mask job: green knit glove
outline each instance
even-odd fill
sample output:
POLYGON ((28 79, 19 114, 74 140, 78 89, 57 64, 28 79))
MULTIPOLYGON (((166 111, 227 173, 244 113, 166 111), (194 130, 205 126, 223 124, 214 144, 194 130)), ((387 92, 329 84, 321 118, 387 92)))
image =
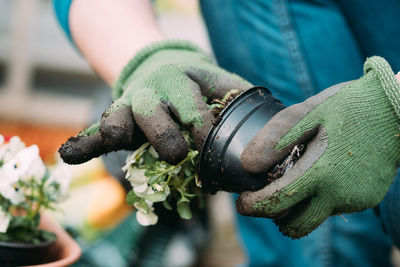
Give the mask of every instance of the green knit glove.
POLYGON ((302 103, 292 106, 275 115, 252 140, 245 149, 241 158, 243 167, 252 172, 258 173, 270 170, 288 156, 296 144, 306 144, 305 152, 285 174, 257 192, 243 192, 237 202, 237 208, 240 213, 251 216, 275 218, 275 222, 282 233, 293 238, 299 238, 308 234, 320 225, 329 216, 337 214, 355 212, 376 206, 384 197, 396 174, 400 159, 400 86, 387 62, 381 57, 372 57, 367 60, 364 66, 364 76, 355 81, 336 85, 327 89, 302 103))
POLYGON ((214 118, 204 98, 221 98, 232 89, 244 90, 250 88, 251 84, 236 75, 229 73, 213 64, 210 58, 196 46, 188 42, 180 41, 164 41, 150 45, 142 50, 125 66, 113 89, 114 102, 104 113, 100 122, 86 129, 77 136, 69 139, 59 150, 61 156, 66 163, 75 164, 84 162, 107 152, 122 149, 134 149, 142 144, 148 139, 158 152, 161 158, 171 163, 176 163, 185 158, 188 151, 188 146, 177 125, 177 120, 192 131, 196 143, 200 149, 208 130, 212 125, 214 118))

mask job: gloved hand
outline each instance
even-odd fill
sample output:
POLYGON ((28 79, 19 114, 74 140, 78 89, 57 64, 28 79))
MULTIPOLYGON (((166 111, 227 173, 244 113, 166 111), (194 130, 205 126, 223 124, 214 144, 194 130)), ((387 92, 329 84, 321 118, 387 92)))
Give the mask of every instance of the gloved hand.
POLYGON ((140 51, 127 65, 123 70, 113 89, 114 102, 104 113, 100 121, 83 131, 76 137, 71 138, 60 147, 59 152, 64 161, 71 164, 78 164, 89 160, 107 152, 122 149, 132 150, 145 142, 144 135, 158 152, 161 158, 170 163, 176 163, 185 158, 188 151, 188 147, 173 116, 192 131, 196 143, 200 149, 214 118, 203 97, 211 98, 221 98, 232 89, 244 90, 250 88, 251 84, 236 75, 227 72, 213 64, 209 57, 196 46, 188 42, 178 41, 163 41, 149 46, 140 51))
POLYGON ((299 238, 308 234, 320 225, 329 216, 337 214, 355 212, 376 206, 384 197, 396 174, 400 159, 400 85, 387 62, 381 57, 372 57, 367 60, 364 66, 364 76, 356 81, 335 85, 301 103, 287 108, 276 114, 250 142, 241 155, 242 166, 250 172, 258 173, 268 171, 288 156, 295 145, 306 144, 305 152, 285 174, 257 192, 243 192, 237 200, 237 209, 242 214, 252 216, 273 218, 282 233, 293 238, 299 238))

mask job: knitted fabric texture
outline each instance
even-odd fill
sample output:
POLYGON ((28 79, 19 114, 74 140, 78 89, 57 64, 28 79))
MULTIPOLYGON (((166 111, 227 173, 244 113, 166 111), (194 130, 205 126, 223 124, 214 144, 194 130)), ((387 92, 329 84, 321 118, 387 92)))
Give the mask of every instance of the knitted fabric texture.
POLYGON ((359 211, 376 206, 384 197, 396 173, 400 158, 400 143, 398 123, 398 113, 399 107, 398 92, 399 84, 385 59, 374 57, 366 60, 364 76, 344 87, 312 110, 283 137, 276 145, 274 149, 282 149, 297 140, 303 133, 316 127, 323 127, 327 134, 320 140, 328 143, 326 150, 318 160, 296 180, 271 196, 255 203, 252 208, 258 213, 273 214, 301 203, 291 215, 279 220, 281 231, 293 237, 302 236, 309 233, 325 220, 329 215, 359 211))
MULTIPOLYGON (((201 142, 201 134, 207 133, 212 115, 203 96, 211 99, 222 97, 224 93, 232 89, 239 89, 243 90, 251 87, 251 84, 234 74, 228 72, 216 66, 208 55, 195 45, 186 41, 169 40, 154 43, 144 48, 135 55, 122 70, 113 88, 113 104, 103 113, 103 118, 107 118, 114 112, 128 106, 132 109, 135 123, 147 129, 143 129, 148 139, 151 131, 159 130, 155 136, 164 134, 171 135, 170 129, 174 129, 175 135, 180 135, 175 131, 179 131, 171 118, 175 115, 181 123, 187 126, 193 126, 197 140, 201 142)), ((80 132, 80 136, 91 135, 99 132, 99 123, 80 132)))
POLYGON ((167 41, 162 41, 154 43, 144 48, 137 53, 127 64, 123 69, 119 76, 119 77, 113 86, 112 94, 114 99, 116 99, 121 96, 124 89, 124 85, 126 81, 132 74, 140 65, 142 63, 149 57, 155 53, 161 50, 169 49, 176 50, 184 50, 202 53, 202 54, 206 55, 200 48, 189 42, 185 41, 169 40, 165 40, 167 41))
POLYGON ((387 62, 381 57, 376 56, 369 58, 366 62, 364 66, 364 74, 372 70, 378 73, 379 78, 383 88, 391 103, 397 115, 400 120, 400 84, 397 80, 391 68, 387 62))
POLYGON ((117 99, 107 113, 112 112, 124 105, 131 105, 134 113, 146 116, 152 116, 159 105, 165 104, 177 111, 180 120, 183 124, 190 125, 194 125, 197 129, 203 125, 202 117, 196 103, 195 95, 200 91, 199 85, 189 77, 188 72, 194 73, 201 78, 203 83, 213 84, 219 81, 221 77, 231 77, 231 80, 244 81, 240 77, 227 72, 213 64, 211 59, 199 48, 193 44, 185 41, 162 41, 151 45, 140 51, 127 65, 123 70, 113 89, 114 98, 117 99))

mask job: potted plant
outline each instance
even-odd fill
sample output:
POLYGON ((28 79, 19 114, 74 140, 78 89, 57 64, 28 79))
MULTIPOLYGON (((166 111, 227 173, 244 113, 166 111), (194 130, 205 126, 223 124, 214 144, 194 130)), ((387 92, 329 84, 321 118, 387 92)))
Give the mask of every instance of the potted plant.
POLYGON ((66 195, 70 180, 65 166, 60 162, 54 169, 50 170, 45 166, 39 155, 39 150, 36 144, 28 147, 16 136, 7 139, 0 135, 0 258, 3 265, 9 266, 41 264, 59 259, 54 258, 55 253, 54 249, 55 245, 59 245, 57 238, 64 237, 59 228, 52 228, 56 230, 52 232, 44 229, 55 224, 48 221, 43 221, 39 228, 41 212, 45 210, 56 210, 55 204, 62 200, 66 195))

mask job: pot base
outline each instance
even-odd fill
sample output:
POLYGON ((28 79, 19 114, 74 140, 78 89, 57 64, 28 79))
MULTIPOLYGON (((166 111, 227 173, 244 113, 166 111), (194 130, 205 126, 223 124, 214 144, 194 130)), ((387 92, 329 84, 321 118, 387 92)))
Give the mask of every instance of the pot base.
POLYGON ((200 164, 199 175, 203 186, 208 192, 215 193, 221 190, 231 192, 240 193, 244 191, 255 191, 264 187, 268 182, 266 173, 255 175, 244 170, 241 165, 240 157, 246 145, 273 116, 286 107, 278 100, 273 98, 269 90, 263 87, 254 87, 242 93, 227 106, 221 113, 217 124, 212 127, 209 132, 203 145, 200 157, 200 164))

